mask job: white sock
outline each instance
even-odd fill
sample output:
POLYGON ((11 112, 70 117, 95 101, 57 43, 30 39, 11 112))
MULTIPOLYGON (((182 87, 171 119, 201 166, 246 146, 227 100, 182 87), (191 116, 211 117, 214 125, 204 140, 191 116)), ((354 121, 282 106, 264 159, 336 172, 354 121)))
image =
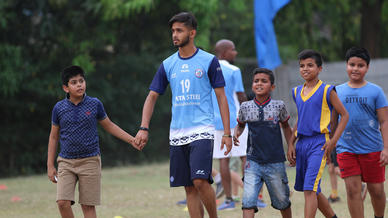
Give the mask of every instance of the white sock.
POLYGON ((220 183, 221 181, 221 176, 219 172, 217 175, 216 173, 216 176, 214 178, 214 182, 216 183, 220 183))

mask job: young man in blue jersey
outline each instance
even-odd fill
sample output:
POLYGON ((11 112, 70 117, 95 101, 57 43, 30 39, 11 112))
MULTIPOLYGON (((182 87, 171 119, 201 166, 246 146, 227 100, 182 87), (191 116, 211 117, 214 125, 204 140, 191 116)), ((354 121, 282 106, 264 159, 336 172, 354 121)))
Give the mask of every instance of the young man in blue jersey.
POLYGON ((289 193, 288 180, 284 163, 286 159, 283 147, 281 131, 281 127, 287 140, 291 138, 292 131, 288 123, 290 117, 283 101, 271 99, 271 92, 275 89, 273 72, 264 68, 258 68, 253 71, 252 91, 255 95, 254 99, 249 101, 243 102, 240 108, 238 118, 238 124, 235 128, 234 133, 234 141, 235 145, 239 145, 239 138, 248 123, 248 133, 249 131, 247 154, 247 160, 244 173, 244 187, 242 203, 243 215, 244 218, 250 218, 254 217, 254 213, 258 211, 257 207, 258 195, 264 183, 266 184, 271 200, 271 205, 276 209, 280 210, 282 217, 292 217, 291 208, 291 203, 289 199, 289 193))
POLYGON ((326 164, 326 160, 330 158, 330 155, 343 131, 349 118, 348 114, 337 95, 334 86, 324 84, 318 77, 322 69, 322 57, 318 52, 311 50, 305 50, 298 54, 300 75, 305 80, 304 84, 294 88, 291 92, 296 105, 298 117, 293 132, 292 137, 288 146, 288 152, 287 156, 289 161, 292 165, 296 165, 296 179, 294 187, 296 191, 303 191, 305 200, 304 215, 306 218, 315 217, 318 207, 325 217, 336 217, 326 197, 321 193, 320 184, 322 174, 326 164), (341 115, 341 119, 336 130, 332 132, 330 125, 333 107, 341 115), (298 140, 295 148, 294 145, 297 138, 298 140))
POLYGON ((212 101, 211 93, 214 89, 220 109, 224 131, 221 143, 214 146, 226 147, 225 156, 229 153, 232 147, 232 141, 229 120, 229 112, 227 100, 224 91, 225 83, 218 60, 215 56, 198 48, 193 44, 196 33, 197 23, 195 18, 191 13, 183 12, 172 17, 169 22, 172 33, 173 46, 178 47, 178 51, 163 61, 155 75, 150 87, 150 91, 144 103, 141 126, 135 140, 139 144, 140 148, 144 147, 148 139, 148 128, 155 104, 159 96, 164 93, 169 83, 172 93, 172 118, 170 128, 170 187, 176 187, 181 186, 185 187, 188 210, 191 217, 204 217, 202 202, 211 218, 217 217, 215 194, 211 184, 213 182, 211 178, 214 131, 214 122, 213 107, 217 107, 212 101))
POLYGON ((383 217, 386 205, 384 188, 385 174, 385 167, 388 163, 388 102, 383 90, 377 85, 367 81, 364 78, 369 68, 370 59, 369 52, 364 48, 352 47, 346 53, 346 70, 349 78, 348 82, 337 86, 337 92, 340 99, 349 113, 350 119, 343 134, 337 144, 337 158, 341 175, 345 182, 347 197, 348 207, 351 217, 364 217, 364 210, 363 201, 361 196, 362 182, 366 183, 376 218, 383 217))
MULTIPOLYGON (((237 124, 237 112, 236 110, 243 101, 246 101, 246 97, 243 86, 241 73, 240 69, 232 64, 234 61, 237 54, 234 43, 231 40, 223 39, 217 42, 215 46, 215 52, 220 64, 225 82, 225 93, 228 102, 230 123, 231 128, 234 128, 237 124), (235 102, 234 98, 235 92, 240 102, 235 102)), ((246 156, 246 142, 247 138, 245 133, 245 137, 240 146, 235 146, 227 156, 224 155, 226 148, 222 149, 218 146, 214 146, 213 153, 213 158, 220 160, 220 168, 221 180, 226 198, 225 202, 218 207, 218 210, 232 209, 236 207, 232 197, 232 183, 229 162, 231 156, 236 157, 240 157, 244 165, 245 164, 246 156)), ((214 141, 216 145, 221 143, 224 132, 220 111, 218 107, 214 107, 214 115, 215 117, 214 122, 216 131, 215 132, 215 137, 214 141)), ((215 105, 217 101, 217 97, 213 91, 212 98, 215 105)))
POLYGON ((96 98, 89 97, 85 94, 86 86, 84 71, 78 66, 71 66, 64 69, 62 73, 62 86, 67 95, 66 99, 57 102, 52 111, 52 122, 48 145, 47 172, 49 178, 53 183, 57 183, 57 204, 62 217, 70 218, 74 217, 71 206, 75 201, 74 197, 75 187, 78 180, 79 200, 85 218, 92 218, 96 217, 96 213, 95 206, 100 204, 101 163, 100 154, 99 141, 97 129, 97 122, 108 132, 139 150, 138 146, 134 142, 134 138, 111 121, 106 114, 102 103, 96 98), (60 151, 57 158, 58 168, 58 173, 55 167, 54 163, 58 142, 60 142, 60 151))

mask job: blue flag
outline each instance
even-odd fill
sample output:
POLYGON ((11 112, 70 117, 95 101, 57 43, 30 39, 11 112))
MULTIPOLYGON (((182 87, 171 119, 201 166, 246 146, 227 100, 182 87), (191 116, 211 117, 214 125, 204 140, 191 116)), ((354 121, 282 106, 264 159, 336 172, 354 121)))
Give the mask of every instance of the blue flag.
POLYGON ((272 70, 281 65, 281 61, 278 50, 274 28, 272 21, 278 11, 291 0, 254 0, 254 12, 255 16, 254 27, 255 31, 256 51, 258 62, 259 67, 267 68, 272 70))

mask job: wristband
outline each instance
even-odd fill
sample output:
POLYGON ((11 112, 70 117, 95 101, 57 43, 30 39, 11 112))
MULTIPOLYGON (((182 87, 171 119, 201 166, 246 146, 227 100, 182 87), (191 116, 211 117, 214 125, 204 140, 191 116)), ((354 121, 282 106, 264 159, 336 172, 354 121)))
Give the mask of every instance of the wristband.
POLYGON ((144 127, 139 127, 139 130, 143 130, 148 132, 150 130, 148 128, 144 127))
POLYGON ((232 138, 232 135, 228 134, 230 135, 226 134, 225 134, 221 137, 227 137, 232 138))

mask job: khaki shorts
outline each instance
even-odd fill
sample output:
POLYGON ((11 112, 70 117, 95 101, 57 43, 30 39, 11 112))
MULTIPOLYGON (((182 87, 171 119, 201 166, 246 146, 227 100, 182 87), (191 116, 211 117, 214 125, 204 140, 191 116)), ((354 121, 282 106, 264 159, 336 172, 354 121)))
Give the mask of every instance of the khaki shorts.
POLYGON ((79 203, 83 205, 100 205, 101 177, 101 159, 99 155, 98 156, 76 159, 66 159, 58 156, 57 161, 58 165, 57 198, 56 200, 68 200, 72 202, 70 203, 74 205, 75 187, 78 180, 79 199, 79 203))

